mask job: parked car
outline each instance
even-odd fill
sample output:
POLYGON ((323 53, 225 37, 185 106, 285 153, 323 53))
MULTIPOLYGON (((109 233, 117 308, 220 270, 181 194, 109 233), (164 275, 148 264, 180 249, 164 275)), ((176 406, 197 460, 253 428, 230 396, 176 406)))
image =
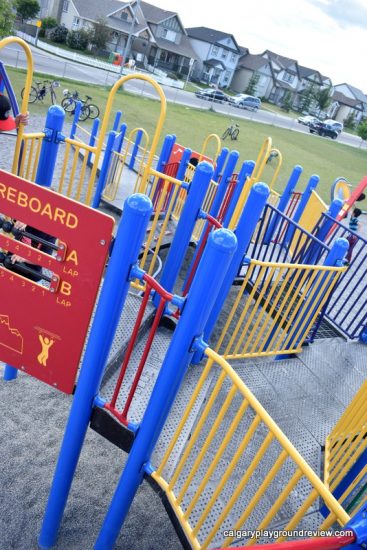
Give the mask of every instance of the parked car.
POLYGON ((301 124, 308 126, 312 123, 315 123, 319 121, 320 120, 316 117, 311 115, 304 115, 306 116, 302 116, 298 117, 297 121, 301 124))
POLYGON ((335 139, 337 138, 339 134, 333 127, 333 126, 320 121, 315 123, 311 123, 309 127, 309 132, 312 133, 318 134, 319 136, 326 137, 330 137, 331 139, 335 139))
POLYGON ((344 127, 342 122, 336 121, 332 119, 328 119, 324 120, 324 123, 328 124, 334 128, 338 133, 339 134, 341 133, 344 127))
POLYGON ((261 100, 258 98, 250 95, 244 94, 237 94, 236 96, 230 97, 229 102, 230 100, 230 103, 237 107, 251 110, 256 111, 260 108, 261 104, 261 100))
POLYGON ((213 101, 221 103, 226 102, 229 100, 229 96, 220 90, 212 89, 207 89, 195 92, 195 96, 202 99, 210 101, 213 101))

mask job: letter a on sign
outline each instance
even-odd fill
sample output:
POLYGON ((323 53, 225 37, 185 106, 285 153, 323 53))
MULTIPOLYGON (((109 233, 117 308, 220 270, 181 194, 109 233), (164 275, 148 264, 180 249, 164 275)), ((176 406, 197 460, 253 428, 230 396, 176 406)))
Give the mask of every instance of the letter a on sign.
POLYGON ((6 255, 18 254, 24 261, 19 269, 11 271, 0 262, 0 360, 33 376, 67 393, 72 393, 79 363, 91 317, 107 258, 114 225, 113 218, 42 187, 0 170, 0 212, 3 217, 27 223, 26 232, 31 237, 15 240, 10 233, 0 232, 0 250, 6 255), (41 252, 42 239, 51 244, 52 254, 41 252), (40 268, 42 280, 34 283, 34 270, 36 265, 38 279, 40 268))

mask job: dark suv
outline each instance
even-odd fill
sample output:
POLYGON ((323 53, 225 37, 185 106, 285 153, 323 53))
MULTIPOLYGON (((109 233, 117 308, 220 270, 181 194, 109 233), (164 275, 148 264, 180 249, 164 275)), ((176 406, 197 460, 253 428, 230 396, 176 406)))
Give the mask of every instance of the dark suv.
POLYGON ((331 124, 329 124, 322 122, 316 122, 314 123, 310 123, 309 128, 309 132, 318 134, 320 136, 326 137, 330 137, 331 139, 335 139, 337 138, 339 134, 331 124))
POLYGON ((206 100, 213 101, 221 103, 229 101, 228 100, 229 96, 222 92, 222 91, 214 89, 206 89, 204 90, 195 92, 196 97, 206 100))

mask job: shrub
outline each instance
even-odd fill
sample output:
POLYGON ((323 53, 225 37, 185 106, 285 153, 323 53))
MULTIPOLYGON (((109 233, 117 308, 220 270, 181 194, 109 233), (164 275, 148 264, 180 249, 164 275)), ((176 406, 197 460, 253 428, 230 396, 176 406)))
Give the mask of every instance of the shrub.
POLYGON ((41 20, 41 28, 39 33, 39 37, 44 37, 46 33, 46 30, 51 29, 57 27, 58 24, 56 19, 52 17, 45 17, 45 18, 41 20))
POLYGON ((68 34, 66 42, 69 47, 73 49, 80 50, 84 50, 87 48, 89 41, 90 38, 89 33, 82 29, 79 30, 71 31, 68 34))
POLYGON ((66 43, 68 32, 67 28, 63 26, 57 26, 50 31, 49 37, 53 42, 60 43, 66 43))

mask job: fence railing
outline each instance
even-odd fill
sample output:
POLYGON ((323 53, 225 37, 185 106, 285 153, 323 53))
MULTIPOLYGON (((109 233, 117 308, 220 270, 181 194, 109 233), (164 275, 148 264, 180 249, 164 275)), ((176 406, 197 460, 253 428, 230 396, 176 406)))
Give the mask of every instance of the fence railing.
POLYGON ((74 139, 65 138, 65 148, 63 164, 60 178, 58 184, 58 192, 68 197, 82 202, 88 205, 91 203, 94 186, 94 182, 89 178, 88 161, 88 155, 96 152, 96 147, 91 146, 74 139))
POLYGON ((359 485, 363 483, 365 487, 367 475, 367 467, 366 460, 361 457, 367 452, 367 381, 365 381, 327 438, 325 448, 325 454, 324 481, 329 490, 334 493, 339 502, 345 507, 347 502, 353 511, 360 506, 356 493, 359 485), (351 501, 353 496, 355 500, 354 507, 351 501))
POLYGON ((328 320, 350 339, 355 339, 359 337, 363 329, 367 324, 367 303, 366 299, 367 285, 367 239, 360 234, 352 231, 341 222, 337 222, 329 214, 323 214, 313 231, 316 236, 325 223, 332 224, 332 229, 326 237, 325 242, 328 246, 336 239, 340 237, 348 239, 349 245, 349 249, 345 258, 350 266, 340 279, 333 295, 325 308, 325 318, 328 320))
POLYGON ((246 268, 246 274, 217 343, 216 350, 227 359, 237 359, 247 357, 299 353, 309 331, 345 268, 250 260, 246 268))
MULTIPOLYGON (((301 524, 305 527, 322 500, 339 523, 343 526, 349 519, 348 515, 282 432, 244 383, 225 360, 207 347, 205 354, 208 360, 180 423, 171 440, 165 444, 166 451, 161 462, 151 476, 164 492, 192 548, 199 549, 227 547, 236 539, 234 533, 241 529, 258 531, 281 525, 282 529, 290 531, 301 524), (178 463, 172 471, 169 462, 177 447, 181 449, 181 439, 190 416, 208 379, 212 389, 178 463)), ((264 541, 258 535, 243 538, 249 546, 264 541)))
POLYGON ((19 176, 24 178, 33 182, 35 181, 42 143, 45 136, 46 135, 42 132, 36 133, 23 134, 23 138, 18 173, 19 176))

